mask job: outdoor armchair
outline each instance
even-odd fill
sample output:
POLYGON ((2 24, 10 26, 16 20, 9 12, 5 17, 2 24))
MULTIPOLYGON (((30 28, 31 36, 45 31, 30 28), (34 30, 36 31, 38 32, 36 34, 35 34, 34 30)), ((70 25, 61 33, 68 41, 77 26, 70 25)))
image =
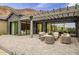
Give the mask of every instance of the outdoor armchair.
POLYGON ((72 43, 70 34, 66 33, 64 33, 64 35, 63 33, 61 37, 60 40, 61 38, 60 42, 65 44, 69 44, 72 43))
POLYGON ((52 33, 55 38, 56 41, 59 37, 59 32, 52 32, 52 33))
POLYGON ((53 44, 55 42, 55 38, 51 35, 45 35, 45 43, 48 44, 53 44))

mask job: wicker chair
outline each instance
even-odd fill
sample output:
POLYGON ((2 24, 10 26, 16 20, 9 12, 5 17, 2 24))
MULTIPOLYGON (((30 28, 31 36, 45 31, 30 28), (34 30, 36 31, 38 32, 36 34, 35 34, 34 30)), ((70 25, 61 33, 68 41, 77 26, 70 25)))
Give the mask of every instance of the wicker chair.
POLYGON ((45 37, 44 35, 47 33, 43 32, 39 32, 39 39, 42 41, 44 41, 45 37))
POLYGON ((45 39, 45 36, 41 36, 39 39, 42 41, 46 40, 45 39))
POLYGON ((51 35, 46 35, 45 38, 45 43, 48 44, 53 44, 55 42, 55 38, 51 35))
POLYGON ((45 34, 45 32, 39 32, 39 37, 46 35, 45 34))
POLYGON ((55 38, 55 42, 59 37, 59 32, 52 32, 52 33, 55 38))

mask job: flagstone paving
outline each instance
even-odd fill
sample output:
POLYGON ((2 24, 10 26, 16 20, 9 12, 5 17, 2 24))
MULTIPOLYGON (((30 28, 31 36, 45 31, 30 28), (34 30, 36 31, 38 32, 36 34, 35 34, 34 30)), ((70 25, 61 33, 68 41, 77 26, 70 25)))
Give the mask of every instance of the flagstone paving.
POLYGON ((61 45, 60 40, 57 40, 54 44, 48 45, 50 44, 45 44, 45 42, 44 41, 40 41, 38 38, 38 35, 34 35, 34 37, 32 38, 28 35, 24 36, 20 36, 8 35, 3 35, 1 36, 0 37, 0 45, 1 49, 2 49, 11 54, 15 54, 20 55, 18 54, 25 55, 78 55, 79 53, 79 43, 76 38, 73 37, 72 40, 72 44, 62 44, 61 45))

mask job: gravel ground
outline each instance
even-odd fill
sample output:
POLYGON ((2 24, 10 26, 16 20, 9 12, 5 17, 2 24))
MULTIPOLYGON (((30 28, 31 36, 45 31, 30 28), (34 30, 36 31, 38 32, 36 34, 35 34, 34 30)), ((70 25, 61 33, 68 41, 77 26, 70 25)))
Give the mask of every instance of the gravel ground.
POLYGON ((0 50, 0 55, 10 55, 8 53, 1 49, 0 50))
POLYGON ((76 38, 73 37, 72 40, 72 44, 62 44, 60 43, 60 39, 55 42, 56 43, 49 45, 51 44, 45 44, 44 40, 43 42, 38 39, 38 35, 34 35, 33 39, 32 37, 31 39, 29 35, 25 36, 21 36, 7 35, 3 35, 1 36, 0 37, 0 48, 4 50, 10 54, 25 55, 25 54, 28 55, 78 55, 79 53, 79 43, 76 39, 76 38))

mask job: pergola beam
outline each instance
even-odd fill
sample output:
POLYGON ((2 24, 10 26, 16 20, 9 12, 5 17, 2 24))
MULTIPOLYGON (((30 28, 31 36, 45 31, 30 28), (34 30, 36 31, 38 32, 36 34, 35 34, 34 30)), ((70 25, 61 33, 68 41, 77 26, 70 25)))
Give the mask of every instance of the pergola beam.
POLYGON ((56 10, 56 13, 54 9, 52 10, 54 11, 45 11, 47 12, 42 11, 37 14, 36 14, 35 18, 36 17, 35 19, 43 20, 44 19, 53 19, 66 17, 77 16, 78 16, 77 11, 78 13, 78 8, 73 8, 67 7, 66 10, 62 8, 58 10, 56 10), (70 10, 71 10, 71 11, 70 12, 70 10))

